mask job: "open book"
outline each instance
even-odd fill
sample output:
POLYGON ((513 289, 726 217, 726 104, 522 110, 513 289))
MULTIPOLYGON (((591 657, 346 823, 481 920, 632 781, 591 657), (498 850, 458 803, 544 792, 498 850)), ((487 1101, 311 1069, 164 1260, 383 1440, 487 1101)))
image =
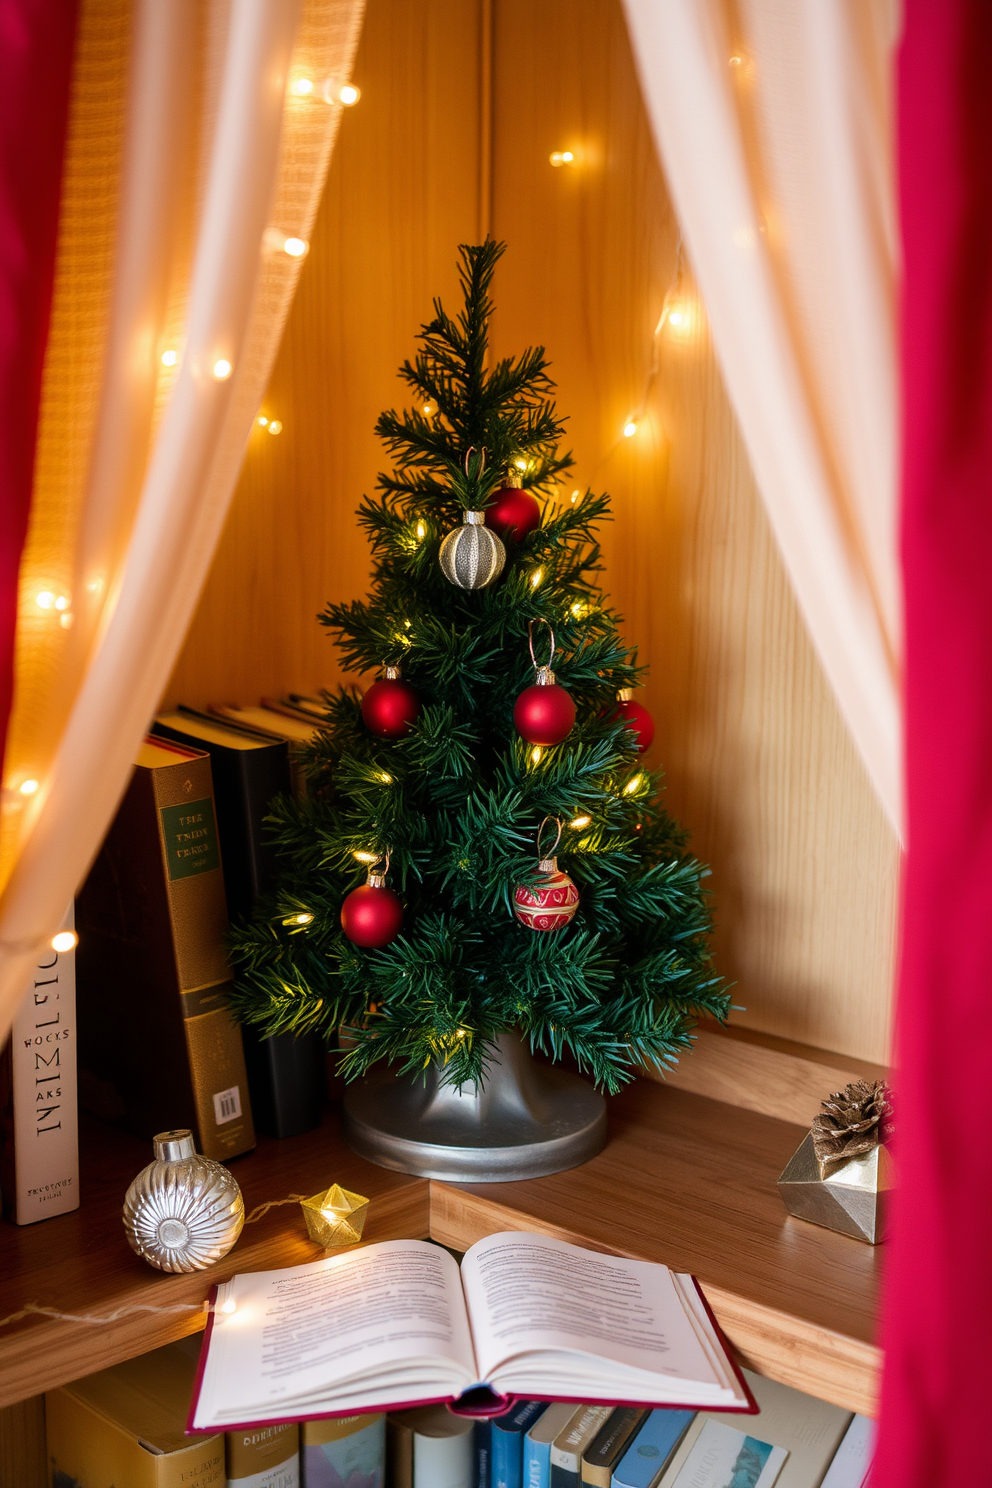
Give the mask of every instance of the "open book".
POLYGON ((404 1240, 381 1243, 292 1268, 238 1275, 219 1287, 204 1339, 188 1429, 206 1431, 445 1402, 463 1414, 498 1415, 517 1397, 746 1411, 756 1408, 692 1277, 672 1272, 661 1265, 601 1254, 531 1233, 504 1231, 471 1246, 459 1266, 448 1252, 431 1242, 404 1240))

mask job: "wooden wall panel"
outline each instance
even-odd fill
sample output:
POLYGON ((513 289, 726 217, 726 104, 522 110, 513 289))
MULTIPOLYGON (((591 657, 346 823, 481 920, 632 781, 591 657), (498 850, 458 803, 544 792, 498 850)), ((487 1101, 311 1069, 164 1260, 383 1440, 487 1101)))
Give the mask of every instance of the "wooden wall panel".
POLYGON ((615 498, 615 523, 604 531, 605 581, 652 673, 644 698, 659 723, 651 760, 667 769, 669 805, 692 831, 695 850, 712 865, 719 969, 738 982, 734 998, 746 1008, 734 1020, 767 1032, 882 1063, 887 1059, 897 850, 811 649, 770 533, 700 313, 688 339, 661 338, 659 374, 634 438, 622 437, 623 425, 642 400, 652 355, 652 335, 673 270, 676 228, 640 96, 619 0, 495 0, 493 224, 510 245, 498 283, 494 350, 501 355, 537 340, 549 347, 577 461, 574 484, 609 489, 615 498), (549 154, 572 149, 577 164, 553 169, 549 154))
POLYGON ((639 95, 619 0, 371 0, 356 71, 363 100, 343 121, 326 194, 265 409, 285 423, 278 439, 256 431, 221 548, 168 696, 196 703, 332 682, 338 677, 333 649, 313 617, 328 597, 351 598, 367 589, 369 555, 352 513, 382 461, 371 427, 379 410, 402 394, 394 374, 435 294, 453 296, 455 245, 477 235, 490 201, 494 231, 511 245, 497 282, 496 353, 543 340, 551 353, 577 459, 576 482, 613 491, 617 521, 604 531, 608 586, 653 673, 645 697, 659 723, 652 761, 667 768, 669 804, 692 831, 695 849, 712 865, 719 969, 737 982, 738 1021, 754 1029, 881 1063, 887 1056, 897 852, 808 642, 766 522, 701 316, 688 340, 662 342, 659 372, 636 437, 622 439, 622 424, 643 398, 654 329, 674 262, 675 225, 639 95), (481 70, 492 20, 492 112, 481 70), (552 169, 549 153, 571 148, 577 166, 552 169), (479 159, 492 125, 492 158, 479 159))
POLYGON ((264 410, 284 424, 277 438, 255 429, 218 555, 166 697, 167 702, 252 701, 272 691, 312 689, 339 680, 335 651, 315 618, 328 599, 356 598, 368 589, 368 549, 352 517, 363 492, 370 491, 383 459, 372 429, 379 411, 402 396, 395 369, 411 349, 414 334, 431 312, 432 296, 455 294, 457 244, 475 239, 479 221, 479 108, 480 8, 464 0, 370 0, 353 77, 363 97, 343 118, 324 197, 264 410))

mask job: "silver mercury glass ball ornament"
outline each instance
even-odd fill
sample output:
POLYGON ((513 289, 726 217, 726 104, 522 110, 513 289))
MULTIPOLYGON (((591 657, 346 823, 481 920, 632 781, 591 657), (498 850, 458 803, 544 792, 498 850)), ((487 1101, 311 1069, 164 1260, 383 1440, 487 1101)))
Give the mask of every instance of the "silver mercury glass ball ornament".
POLYGON ((192 1133, 184 1128, 158 1134, 153 1139, 155 1160, 142 1170, 130 1185, 124 1203, 123 1220, 130 1247, 156 1269, 168 1272, 191 1272, 205 1268, 229 1253, 244 1225, 244 1204, 238 1183, 221 1163, 196 1153, 192 1133))
POLYGON ((443 540, 439 554, 440 565, 445 576, 450 582, 464 589, 474 590, 486 587, 498 577, 505 564, 506 552, 503 542, 485 523, 485 511, 465 510, 462 526, 454 529, 443 540))

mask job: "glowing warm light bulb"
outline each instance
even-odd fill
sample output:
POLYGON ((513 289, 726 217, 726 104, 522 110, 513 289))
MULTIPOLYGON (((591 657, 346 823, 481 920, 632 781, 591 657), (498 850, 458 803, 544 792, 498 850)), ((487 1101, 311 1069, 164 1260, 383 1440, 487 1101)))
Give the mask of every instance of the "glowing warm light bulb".
POLYGON ((324 85, 322 91, 325 101, 330 104, 338 103, 346 107, 350 107, 357 103, 361 96, 360 90, 352 84, 340 84, 331 78, 324 85))
POLYGON ((416 536, 419 541, 422 541, 426 535, 426 527, 424 521, 418 521, 416 528, 416 536))
POLYGON ((235 1312, 236 1308, 236 1303, 233 1298, 229 1298, 224 1302, 219 1310, 224 1314, 231 1314, 235 1312))
POLYGON ((422 412, 425 417, 431 417, 438 411, 436 406, 432 401, 428 401, 423 404, 422 412))
POLYGON ((728 61, 730 66, 735 67, 740 67, 742 63, 742 58, 740 54, 735 53, 729 57, 728 61))
POLYGON ((556 168, 574 163, 574 153, 568 149, 564 151, 556 151, 551 154, 549 158, 551 165, 556 168))
POLYGON ((25 796, 29 796, 35 794, 39 788, 39 780, 32 778, 28 778, 23 781, 18 788, 20 793, 25 796))
POLYGON ((530 576, 530 582, 532 587, 535 588, 539 586, 543 577, 543 567, 533 570, 530 576))
POLYGON ((73 617, 71 612, 67 610, 60 615, 59 620, 60 625, 62 628, 67 630, 71 628, 73 623, 73 617))
POLYGON ((268 433, 273 436, 277 436, 282 432, 283 426, 282 422, 277 419, 272 419, 268 425, 268 433))
POLYGON ((287 917, 283 919, 283 924, 287 926, 303 926, 312 923, 314 917, 311 912, 302 911, 287 917))
POLYGON ((379 778, 382 782, 387 784, 392 783, 392 776, 385 772, 380 772, 379 778))
POLYGON ((631 419, 624 425, 623 432, 624 437, 629 438, 633 437, 636 434, 638 426, 636 421, 631 419))
POLYGON ((467 1030, 463 1028, 459 1028, 456 1032, 456 1037, 461 1040, 465 1039, 467 1035, 467 1030))
POLYGON ((168 368, 174 367, 177 363, 178 359, 178 354, 176 350, 172 349, 167 349, 161 355, 160 360, 162 365, 168 368))
POLYGON ((368 864, 373 864, 379 861, 379 855, 372 852, 357 850, 353 852, 353 856, 357 861, 368 864))
POLYGON ((292 90, 297 96, 304 97, 310 96, 313 92, 314 88, 314 84, 312 80, 305 77, 301 77, 296 80, 292 86, 292 90))
POLYGON ((683 322, 684 317, 681 311, 673 310, 669 316, 669 323, 674 326, 680 326, 683 322))
POLYGON ((55 606, 56 598, 54 593, 48 590, 39 592, 36 596, 36 604, 43 610, 47 610, 51 609, 55 606))
POLYGON ((78 943, 78 936, 73 930, 63 930, 53 936, 50 943, 52 948, 58 953, 65 953, 73 949, 78 943))
POLYGON ((535 765, 539 764, 543 756, 543 752, 541 746, 536 746, 532 749, 530 757, 533 764, 535 765))
POLYGON ((301 258, 306 255, 309 246, 307 242, 299 237, 286 237, 282 244, 283 250, 287 255, 293 258, 301 258))
POLYGON ((515 467, 522 472, 526 472, 528 461, 524 458, 517 458, 514 462, 515 467))
POLYGON ((56 610, 61 611, 66 610, 69 605, 69 600, 67 596, 63 595, 58 595, 53 603, 56 610))
POLYGON ((639 789, 642 783, 642 776, 638 773, 631 778, 624 787, 624 794, 633 794, 639 789))
POLYGON ((571 494, 570 500, 572 505, 576 504, 581 494, 580 489, 575 489, 571 494))
POLYGON ((580 815, 573 819, 569 824, 572 829, 581 829, 591 824, 591 817, 587 815, 580 815))
POLYGON ((257 423, 264 428, 268 426, 269 421, 267 416, 261 415, 257 418, 257 423))
POLYGON ((226 380, 231 374, 232 370, 232 365, 228 359, 220 358, 214 364, 212 370, 213 377, 217 380, 226 380))

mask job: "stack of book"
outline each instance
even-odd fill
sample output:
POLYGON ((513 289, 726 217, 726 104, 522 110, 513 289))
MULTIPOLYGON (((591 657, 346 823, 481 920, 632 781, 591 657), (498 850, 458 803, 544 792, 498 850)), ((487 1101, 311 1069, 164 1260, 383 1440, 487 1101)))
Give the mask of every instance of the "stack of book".
POLYGON ((264 822, 274 795, 304 787, 295 751, 313 738, 322 723, 320 700, 295 696, 246 708, 179 709, 159 715, 138 754, 131 782, 93 868, 61 929, 79 929, 80 946, 42 955, 0 1057, 0 1186, 4 1217, 22 1226, 78 1207, 77 1099, 89 1111, 148 1138, 158 1131, 184 1125, 196 1133, 199 1150, 214 1158, 231 1158, 253 1147, 256 1128, 276 1137, 294 1136, 319 1125, 325 1090, 324 1047, 317 1037, 264 1039, 235 1025, 228 1007, 230 976, 225 944, 230 920, 246 915, 274 882, 275 857, 264 822))
POLYGON ((871 1465, 872 1422, 750 1373, 746 1376, 759 1412, 734 1420, 710 1412, 525 1401, 495 1420, 476 1421, 439 1406, 259 1425, 189 1435, 183 1431, 195 1380, 199 1340, 189 1338, 54 1391, 46 1396, 47 1446, 55 1488, 121 1483, 137 1488, 327 1488, 645 1488, 863 1488, 871 1465))

